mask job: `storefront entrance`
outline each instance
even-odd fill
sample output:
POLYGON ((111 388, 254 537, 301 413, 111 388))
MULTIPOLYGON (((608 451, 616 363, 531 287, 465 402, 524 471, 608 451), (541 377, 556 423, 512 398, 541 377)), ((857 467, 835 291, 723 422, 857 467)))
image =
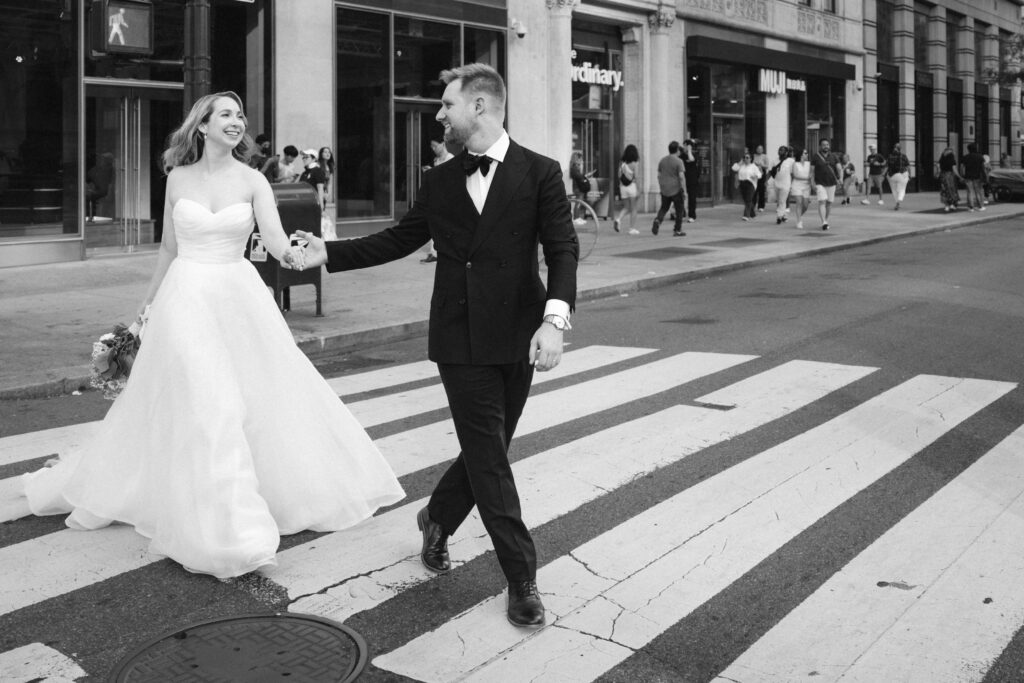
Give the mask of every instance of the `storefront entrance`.
POLYGON ((394 127, 395 143, 394 183, 395 191, 394 203, 395 219, 399 218, 405 214, 415 201, 417 191, 421 183, 423 172, 433 166, 434 156, 430 144, 432 137, 443 138, 443 126, 435 118, 441 106, 440 102, 433 104, 396 102, 394 127))
POLYGON ((161 157, 167 137, 181 121, 182 103, 182 88, 159 83, 149 87, 135 83, 128 86, 86 83, 85 175, 82 185, 84 189, 84 235, 87 252, 118 251, 130 252, 158 244, 161 239, 166 180, 161 164, 161 157))

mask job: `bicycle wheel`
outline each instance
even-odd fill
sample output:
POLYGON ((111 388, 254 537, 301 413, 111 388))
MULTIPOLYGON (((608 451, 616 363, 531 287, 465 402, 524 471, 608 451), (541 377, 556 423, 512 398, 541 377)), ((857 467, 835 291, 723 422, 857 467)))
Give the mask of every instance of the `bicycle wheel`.
POLYGON ((599 235, 599 220, 595 211, 589 204, 577 197, 570 200, 575 229, 577 234, 579 245, 579 260, 581 261, 588 257, 596 246, 599 235))

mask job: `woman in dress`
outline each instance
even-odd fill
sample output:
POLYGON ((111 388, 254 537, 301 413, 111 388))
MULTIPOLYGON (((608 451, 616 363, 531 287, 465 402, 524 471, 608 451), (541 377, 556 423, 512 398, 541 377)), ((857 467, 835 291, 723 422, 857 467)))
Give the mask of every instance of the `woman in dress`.
POLYGON ((749 152, 745 152, 741 161, 732 164, 732 171, 735 172, 744 203, 744 211, 742 220, 748 221, 756 217, 757 184, 761 176, 761 169, 752 161, 752 156, 749 152))
POLYGON ((789 196, 793 198, 796 209, 797 219, 796 228, 803 229, 802 217, 807 210, 810 202, 811 166, 807 150, 798 148, 793 151, 795 161, 792 167, 792 181, 789 196))
POLYGON ((754 164, 758 166, 761 174, 756 183, 756 208, 758 212, 762 212, 766 206, 767 196, 767 184, 769 165, 769 157, 765 152, 764 145, 757 145, 752 160, 754 164))
POLYGON ((795 161, 792 155, 792 151, 788 146, 782 145, 778 151, 779 161, 771 171, 774 180, 776 207, 776 225, 781 224, 787 220, 788 206, 792 183, 792 168, 795 161))
POLYGON ((171 138, 163 162, 168 171, 163 238, 155 271, 141 309, 151 306, 144 335, 129 381, 84 449, 63 454, 56 466, 25 475, 25 491, 33 514, 68 514, 67 526, 88 531, 122 521, 150 540, 150 552, 170 558, 192 571, 229 579, 274 563, 280 536, 305 530, 332 531, 352 526, 405 496, 393 473, 368 436, 301 351, 254 266, 242 256, 256 220, 266 251, 283 262, 302 267, 302 251, 289 246, 268 180, 245 163, 251 148, 241 102, 233 92, 202 96, 171 138))
POLYGON ((961 179, 958 170, 957 160, 953 148, 947 146, 940 155, 937 162, 938 168, 938 177, 940 184, 940 198, 946 212, 957 210, 960 199, 958 188, 958 183, 961 179))
POLYGON ((841 155, 842 170, 843 172, 842 185, 844 197, 841 204, 847 205, 851 204, 851 200, 852 190, 858 182, 856 174, 856 167, 853 163, 848 152, 841 155))
POLYGON ((317 159, 318 163, 325 175, 324 192, 324 198, 325 206, 333 201, 333 177, 335 170, 335 161, 331 150, 328 146, 324 146, 319 149, 317 159))
POLYGON ((636 176, 639 157, 638 150, 635 145, 629 143, 624 150, 620 161, 619 174, 619 194, 625 204, 613 220, 613 227, 616 232, 620 232, 620 222, 627 212, 630 218, 629 235, 639 235, 639 231, 636 227, 638 190, 636 176))

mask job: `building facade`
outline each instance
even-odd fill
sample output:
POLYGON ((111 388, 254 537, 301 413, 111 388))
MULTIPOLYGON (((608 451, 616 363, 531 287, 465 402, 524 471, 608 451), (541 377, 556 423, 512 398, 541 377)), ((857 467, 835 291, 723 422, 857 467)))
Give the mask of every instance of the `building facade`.
POLYGON ((159 159, 165 140, 197 93, 234 90, 245 102, 252 135, 269 134, 274 150, 330 147, 336 160, 329 210, 341 237, 369 233, 404 214, 433 158, 430 141, 442 132, 434 117, 440 105, 440 70, 477 60, 497 67, 508 82, 507 129, 516 140, 566 164, 576 151, 596 179, 593 199, 601 216, 613 212, 618 160, 626 144, 636 144, 642 156, 638 181, 647 210, 657 202, 656 165, 671 140, 696 139, 701 165, 699 200, 708 203, 733 201, 731 164, 761 144, 772 159, 779 145, 814 146, 826 136, 861 165, 869 142, 886 149, 901 141, 923 189, 929 189, 931 164, 942 148, 976 142, 996 160, 1004 154, 1020 166, 1020 87, 1009 78, 1008 40, 1019 30, 1022 0, 996 0, 990 5, 948 0, 927 3, 910 0, 158 0, 0 0, 0 224, 0 267, 83 259, 102 253, 155 249, 163 231, 164 178, 159 159))

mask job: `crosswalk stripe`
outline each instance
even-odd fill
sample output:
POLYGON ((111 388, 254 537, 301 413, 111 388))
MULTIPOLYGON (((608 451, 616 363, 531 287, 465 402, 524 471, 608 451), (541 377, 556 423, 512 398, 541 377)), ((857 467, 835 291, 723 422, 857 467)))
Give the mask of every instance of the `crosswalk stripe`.
MULTIPOLYGON (((528 525, 536 528, 622 485, 698 451, 768 423, 870 374, 876 369, 805 361, 791 361, 699 398, 697 402, 734 407, 729 411, 679 405, 646 417, 619 425, 512 464, 528 525)), ((291 611, 315 614, 342 621, 360 611, 370 609, 415 584, 431 578, 418 560, 419 536, 412 521, 416 511, 427 502, 421 499, 368 521, 366 529, 354 528, 278 554, 278 567, 266 570, 269 577, 289 590, 290 597, 306 596, 292 604, 291 611), (369 558, 346 553, 345 548, 364 547, 369 544, 381 552, 369 558)), ((491 544, 475 512, 449 543, 455 563, 467 562, 488 550, 491 544)))
POLYGON ((7 683, 31 683, 42 681, 49 683, 71 682, 86 676, 87 672, 80 668, 74 661, 57 651, 41 643, 33 643, 0 653, 0 681, 7 683))
MULTIPOLYGON (((639 366, 536 396, 529 401, 516 429, 516 436, 521 437, 576 419, 650 396, 751 360, 756 356, 697 352, 686 352, 639 366)), ((458 446, 452 421, 448 419, 381 438, 375 442, 396 474, 400 476, 452 459, 457 455, 458 446)))
MULTIPOLYGON (((33 458, 66 452, 87 442, 101 421, 97 420, 4 437, 0 438, 0 467, 33 458)), ((429 378, 439 380, 435 364, 427 360, 331 379, 327 382, 339 396, 349 395, 400 386, 416 380, 429 378)), ((533 383, 538 384, 650 353, 655 350, 645 348, 593 345, 565 353, 560 368, 546 373, 536 373, 533 383)), ((392 408, 385 416, 379 406, 394 401, 395 394, 347 403, 349 408, 364 427, 426 412, 446 405, 443 388, 438 384, 425 389, 423 396, 439 395, 440 403, 436 398, 425 404, 409 401, 403 403, 401 410, 392 408)))
MULTIPOLYGON (((435 384, 430 386, 394 393, 353 403, 348 406, 361 425, 367 428, 406 417, 448 407, 447 398, 443 385, 435 384)), ((595 345, 564 353, 562 363, 554 370, 542 373, 535 373, 533 380, 535 386, 654 352, 654 349, 602 346, 595 345)))
MULTIPOLYGON (((438 384, 427 387, 353 402, 346 405, 361 424, 368 427, 446 407, 447 402, 443 387, 438 384)), ((98 427, 100 420, 13 436, 0 439, 0 465, 23 461, 31 458, 66 452, 79 447, 89 439, 98 427)), ((654 349, 593 345, 565 353, 560 368, 546 373, 536 373, 533 384, 540 384, 652 353, 654 349)), ((19 518, 30 513, 21 492, 20 476, 0 480, 0 522, 19 518)), ((370 381, 363 376, 370 375, 382 383, 377 388, 389 387, 384 382, 399 384, 408 377, 420 377, 423 373, 423 363, 416 363, 355 375, 357 389, 369 386, 370 381)), ((436 379, 436 366, 430 362, 431 367, 436 379)))
POLYGON ((89 422, 63 426, 0 438, 0 466, 7 465, 38 457, 59 453, 87 442, 101 421, 89 422))
POLYGON ((596 660, 594 640, 605 640, 623 647, 600 649, 602 661, 588 664, 605 671, 650 641, 823 516, 974 413, 1015 388, 1011 383, 926 376, 919 376, 802 435, 751 458, 651 508, 543 567, 537 576, 553 624, 538 631, 519 629, 503 623, 503 594, 484 601, 445 624, 374 660, 376 667, 423 681, 476 680, 513 680, 520 671, 542 669, 550 680, 578 680, 578 658, 566 657, 563 629, 582 635, 576 644, 596 660), (430 654, 453 642, 461 644, 458 655, 442 660, 430 654))
POLYGON ((1024 428, 1019 428, 858 555, 746 651, 720 675, 719 681, 804 679, 815 672, 815 681, 921 680, 926 681, 981 680, 985 671, 1024 621, 1024 563, 1017 552, 1008 551, 1005 540, 1024 538, 1024 428))
POLYGON ((4 614, 78 589, 155 562, 156 558, 148 552, 148 540, 129 527, 116 525, 97 530, 86 532, 67 529, 5 547, 0 550, 0 575, 5 579, 0 585, 0 614, 4 614))
MULTIPOLYGON (((128 528, 134 539, 128 546, 129 557, 121 558, 125 565, 103 561, 103 555, 83 557, 81 553, 82 538, 94 539, 97 544, 105 544, 112 528, 86 532, 64 530, 0 549, 0 576, 16 575, 19 579, 0 588, 0 614, 35 602, 38 594, 45 599, 144 565, 156 560, 145 553, 146 540, 128 528), (54 572, 67 574, 65 582, 51 582, 49 573, 18 572, 26 557, 48 557, 47 563, 54 572), (142 547, 141 557, 136 557, 136 547, 142 547)), ((686 353, 612 375, 614 379, 608 386, 587 382, 578 386, 589 386, 589 391, 611 388, 625 396, 639 395, 635 389, 625 390, 634 383, 668 387, 672 384, 665 378, 666 373, 679 384, 749 360, 751 356, 724 354, 686 353), (651 374, 659 377, 657 384, 652 381, 651 374)), ((579 403, 568 413, 560 413, 563 417, 568 414, 578 417, 607 402, 596 402, 569 394, 579 403)), ((443 433, 434 443, 451 450, 453 437, 446 437, 443 433)), ((570 388, 544 394, 540 398, 557 395, 564 401, 570 388)), ((350 531, 375 528, 374 518, 350 531)), ((118 555, 116 542, 104 547, 107 553, 118 555)), ((558 424, 553 414, 559 412, 552 408, 551 424, 558 424)), ((399 475, 410 472, 394 467, 399 475)), ((367 539, 368 546, 377 545, 372 539, 367 539)), ((324 539, 319 539, 316 544, 325 543, 324 539)), ((406 459, 405 464, 415 463, 406 459)))
POLYGON ((437 379, 437 373, 436 364, 431 361, 418 361, 394 366, 389 366, 373 370, 346 375, 326 380, 332 389, 340 396, 353 395, 369 391, 374 391, 386 387, 391 387, 428 379, 437 379))

